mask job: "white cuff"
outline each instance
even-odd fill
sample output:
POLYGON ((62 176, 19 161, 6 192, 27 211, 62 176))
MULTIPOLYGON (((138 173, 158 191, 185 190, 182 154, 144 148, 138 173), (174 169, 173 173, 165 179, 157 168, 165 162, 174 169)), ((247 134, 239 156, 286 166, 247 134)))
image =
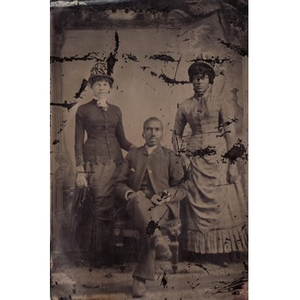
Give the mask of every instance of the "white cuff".
POLYGON ((128 197, 129 195, 130 194, 135 192, 132 190, 128 190, 127 192, 126 190, 125 197, 126 201, 129 201, 128 197))

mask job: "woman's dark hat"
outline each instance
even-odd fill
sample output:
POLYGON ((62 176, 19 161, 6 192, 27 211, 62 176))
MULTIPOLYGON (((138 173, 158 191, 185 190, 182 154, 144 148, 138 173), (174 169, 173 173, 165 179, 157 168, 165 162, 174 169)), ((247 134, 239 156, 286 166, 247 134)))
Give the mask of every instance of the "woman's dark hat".
POLYGON ((96 63, 92 68, 90 72, 90 76, 88 80, 90 84, 91 83, 93 82, 93 79, 99 78, 103 78, 108 80, 111 84, 112 85, 114 81, 113 77, 110 75, 108 75, 108 72, 106 64, 102 62, 98 62, 100 63, 96 63))
POLYGON ((209 80, 211 84, 213 83, 215 76, 215 72, 213 68, 208 64, 204 62, 195 62, 189 67, 188 72, 190 82, 192 82, 192 80, 195 75, 202 74, 206 74, 209 76, 209 80))

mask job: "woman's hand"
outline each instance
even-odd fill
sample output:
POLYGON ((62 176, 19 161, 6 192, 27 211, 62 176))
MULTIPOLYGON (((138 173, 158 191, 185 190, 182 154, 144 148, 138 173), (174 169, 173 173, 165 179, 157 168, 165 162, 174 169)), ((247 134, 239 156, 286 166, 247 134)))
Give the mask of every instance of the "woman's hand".
POLYGON ((78 188, 86 188, 88 187, 87 178, 86 180, 87 175, 84 173, 77 173, 76 180, 76 184, 78 188))
POLYGON ((184 153, 180 155, 180 159, 182 164, 183 169, 185 172, 189 172, 187 171, 190 170, 190 168, 191 162, 189 157, 184 153))
POLYGON ((232 184, 235 183, 238 177, 238 171, 236 165, 237 164, 233 164, 229 163, 227 173, 227 179, 228 183, 232 184))

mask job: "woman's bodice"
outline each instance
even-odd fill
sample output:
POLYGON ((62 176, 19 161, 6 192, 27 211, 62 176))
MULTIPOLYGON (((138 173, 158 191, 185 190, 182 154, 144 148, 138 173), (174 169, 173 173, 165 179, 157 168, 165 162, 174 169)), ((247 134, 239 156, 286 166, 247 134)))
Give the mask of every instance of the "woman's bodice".
POLYGON ((192 131, 188 142, 187 149, 191 151, 195 151, 200 149, 204 149, 208 147, 225 147, 225 140, 223 135, 224 131, 223 125, 223 115, 221 107, 219 105, 215 105, 205 98, 199 99, 199 100, 193 97, 182 102, 177 112, 174 129, 178 136, 182 137, 184 132, 185 127, 188 123, 192 131))
POLYGON ((123 128, 121 112, 117 106, 109 105, 107 111, 106 111, 101 108, 97 107, 95 99, 92 101, 78 108, 76 119, 75 144, 75 149, 76 159, 83 160, 81 163, 88 162, 94 162, 98 160, 104 162, 107 160, 112 159, 119 163, 122 159, 121 147, 126 150, 129 150, 131 144, 126 140, 123 128), (84 133, 87 132, 87 138, 84 142, 84 133))

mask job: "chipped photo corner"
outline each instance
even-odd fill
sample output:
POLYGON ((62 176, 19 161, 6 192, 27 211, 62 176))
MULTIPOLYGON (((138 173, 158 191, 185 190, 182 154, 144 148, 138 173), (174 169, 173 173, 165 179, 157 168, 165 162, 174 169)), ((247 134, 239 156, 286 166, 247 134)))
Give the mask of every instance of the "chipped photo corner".
POLYGON ((54 300, 73 299, 225 299, 248 300, 248 0, 210 0, 202 1, 180 0, 110 0, 54 1, 50 3, 50 49, 51 93, 50 97, 51 131, 50 147, 51 179, 50 296, 54 300))

